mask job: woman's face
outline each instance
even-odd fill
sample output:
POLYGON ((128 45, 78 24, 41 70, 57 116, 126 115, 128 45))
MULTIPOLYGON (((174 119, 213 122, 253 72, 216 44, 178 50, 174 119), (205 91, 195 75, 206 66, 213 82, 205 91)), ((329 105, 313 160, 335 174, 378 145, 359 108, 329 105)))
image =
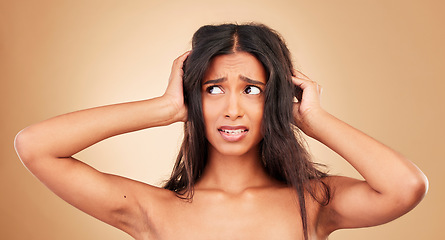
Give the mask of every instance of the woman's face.
POLYGON ((258 144, 263 137, 261 131, 261 124, 263 115, 264 101, 264 93, 266 81, 266 73, 261 63, 251 54, 244 52, 236 52, 236 53, 225 55, 219 55, 212 60, 203 80, 202 89, 202 100, 204 121, 206 128, 206 137, 210 144, 210 152, 215 151, 223 155, 243 155, 252 151, 257 151, 258 144))

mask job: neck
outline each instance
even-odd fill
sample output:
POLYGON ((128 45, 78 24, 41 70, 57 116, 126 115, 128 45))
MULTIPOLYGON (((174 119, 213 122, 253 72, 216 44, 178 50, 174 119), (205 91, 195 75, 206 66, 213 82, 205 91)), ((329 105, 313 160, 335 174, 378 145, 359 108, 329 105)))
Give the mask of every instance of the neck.
POLYGON ((238 156, 223 155, 215 150, 215 149, 210 146, 207 164, 203 174, 200 178, 196 185, 196 189, 207 189, 220 190, 232 193, 239 193, 249 188, 269 186, 275 182, 272 178, 268 176, 261 162, 260 154, 259 154, 258 149, 253 149, 244 155, 238 156))

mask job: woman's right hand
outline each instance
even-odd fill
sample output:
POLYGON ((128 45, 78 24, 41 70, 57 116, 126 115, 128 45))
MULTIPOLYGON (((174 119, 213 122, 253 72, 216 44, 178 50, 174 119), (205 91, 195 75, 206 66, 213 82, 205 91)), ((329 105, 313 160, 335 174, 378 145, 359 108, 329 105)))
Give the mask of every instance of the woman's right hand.
POLYGON ((183 74, 184 76, 183 67, 184 61, 185 61, 191 52, 192 51, 187 51, 178 58, 174 60, 172 67, 171 73, 169 79, 168 87, 162 97, 164 99, 170 102, 175 109, 174 122, 180 121, 187 122, 187 109, 184 103, 183 84, 183 74))

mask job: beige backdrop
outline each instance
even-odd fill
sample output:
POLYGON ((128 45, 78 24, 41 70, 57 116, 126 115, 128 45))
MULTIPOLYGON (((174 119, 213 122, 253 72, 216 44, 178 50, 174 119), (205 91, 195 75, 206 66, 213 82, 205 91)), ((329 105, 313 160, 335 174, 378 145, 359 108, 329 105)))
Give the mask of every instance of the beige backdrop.
MULTIPOLYGON (((166 86, 172 60, 190 48, 191 35, 199 26, 212 23, 258 21, 266 24, 280 32, 288 42, 296 65, 324 87, 323 105, 330 112, 404 154, 417 164, 430 179, 430 190, 424 201, 410 213, 388 224, 366 229, 344 230, 334 233, 330 239, 402 239, 409 240, 445 238, 442 232, 445 194, 444 160, 445 86, 444 79, 445 47, 445 5, 439 1, 354 1, 278 1, 238 0, 210 1, 145 1, 141 0, 123 1, 78 0, 74 1, 46 0, 36 1, 0 0, 0 95, 1 99, 0 178, 0 239, 131 239, 127 235, 75 209, 51 193, 21 165, 13 149, 13 138, 19 130, 30 124, 62 113, 95 106, 154 97, 162 94, 166 86)), ((118 174, 156 185, 169 175, 181 137, 181 123, 168 127, 152 129, 109 139, 81 153, 77 156, 102 171, 118 174)), ((329 164, 332 173, 358 176, 356 172, 334 153, 310 139, 311 150, 317 160, 329 164)))

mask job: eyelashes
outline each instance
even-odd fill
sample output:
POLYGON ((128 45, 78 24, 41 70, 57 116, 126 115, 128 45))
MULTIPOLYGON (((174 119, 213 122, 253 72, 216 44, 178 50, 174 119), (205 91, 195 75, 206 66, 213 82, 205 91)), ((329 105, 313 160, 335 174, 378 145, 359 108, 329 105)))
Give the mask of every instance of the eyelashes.
POLYGON ((252 95, 257 95, 263 92, 262 91, 259 87, 253 85, 249 85, 244 89, 244 93, 252 95))
POLYGON ((220 94, 224 93, 221 87, 217 85, 213 85, 211 86, 210 86, 206 88, 206 92, 213 95, 220 94))
MULTIPOLYGON (((256 86, 252 85, 247 85, 243 91, 244 94, 251 95, 257 95, 262 93, 263 91, 262 89, 256 86)), ((223 88, 219 85, 213 85, 206 88, 206 92, 212 95, 224 94, 223 88)))

